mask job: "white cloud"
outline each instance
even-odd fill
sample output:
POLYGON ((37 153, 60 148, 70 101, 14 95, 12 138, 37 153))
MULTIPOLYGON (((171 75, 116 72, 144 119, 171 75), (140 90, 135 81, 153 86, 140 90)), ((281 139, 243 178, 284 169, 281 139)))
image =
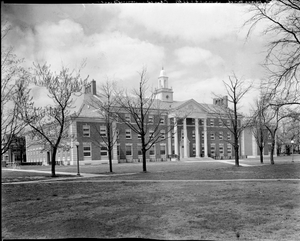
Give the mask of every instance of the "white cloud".
POLYGON ((156 86, 160 69, 163 65, 170 77, 170 85, 175 90, 175 99, 186 99, 193 98, 200 102, 212 103, 211 92, 219 90, 222 86, 222 79, 226 80, 232 71, 246 78, 261 78, 262 72, 258 64, 262 62, 262 46, 266 41, 257 35, 252 35, 248 42, 245 41, 246 31, 240 27, 248 17, 246 4, 187 4, 124 4, 90 5, 73 7, 66 4, 63 8, 59 5, 39 7, 35 5, 23 7, 10 7, 18 10, 15 14, 14 29, 10 32, 14 37, 10 38, 19 57, 24 57, 30 67, 32 62, 47 61, 56 72, 61 69, 62 63, 71 68, 78 68, 83 59, 87 59, 87 64, 82 73, 82 77, 90 76, 90 80, 95 79, 98 85, 107 78, 118 78, 121 87, 133 88, 137 85, 139 78, 137 73, 144 66, 148 67, 149 84, 156 86))
POLYGON ((23 35, 22 41, 19 42, 16 49, 20 57, 25 57, 29 63, 36 62, 42 62, 47 61, 51 66, 54 71, 60 71, 62 64, 70 68, 78 68, 85 58, 88 63, 82 72, 85 76, 89 75, 90 77, 99 81, 104 80, 106 76, 114 77, 127 80, 136 76, 137 71, 141 70, 144 65, 150 71, 156 70, 157 62, 163 62, 164 56, 164 49, 149 42, 144 41, 125 35, 118 31, 97 33, 88 36, 84 34, 83 29, 80 24, 76 23, 71 20, 60 20, 57 24, 52 22, 45 22, 37 25, 34 32, 29 31, 19 32, 19 36, 23 35))
POLYGON ((186 46, 188 47, 183 47, 174 51, 177 58, 180 63, 188 66, 191 65, 203 64, 214 65, 214 66, 222 63, 224 61, 218 56, 214 55, 208 50, 197 47, 190 47, 186 46))
POLYGON ((135 4, 132 6, 127 5, 121 7, 121 13, 120 17, 122 20, 136 22, 145 26, 150 31, 157 32, 161 35, 175 37, 179 37, 186 40, 195 42, 200 41, 208 41, 214 38, 222 38, 230 34, 238 34, 240 33, 243 21, 247 18, 246 9, 246 5, 240 4, 204 4, 135 4))

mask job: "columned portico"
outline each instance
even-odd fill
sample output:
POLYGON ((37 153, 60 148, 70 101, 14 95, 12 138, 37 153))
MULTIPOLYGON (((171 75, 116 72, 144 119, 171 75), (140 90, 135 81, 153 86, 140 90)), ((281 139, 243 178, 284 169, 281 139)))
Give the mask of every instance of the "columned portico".
POLYGON ((203 119, 204 127, 204 157, 208 157, 208 150, 207 135, 207 119, 205 118, 203 119))
POLYGON ((204 150, 204 156, 208 157, 207 120, 207 111, 200 105, 194 100, 191 100, 186 103, 180 105, 173 112, 169 113, 169 117, 174 119, 170 119, 174 124, 174 138, 170 138, 169 146, 174 143, 174 153, 179 157, 184 158, 195 157, 199 158, 203 156, 201 148, 201 145, 204 150), (204 139, 201 138, 200 129, 203 133, 204 139), (200 126, 200 120, 205 124, 200 126))
POLYGON ((179 155, 178 146, 178 129, 177 124, 176 117, 174 117, 174 149, 175 155, 179 156, 177 155, 179 155))
POLYGON ((186 117, 183 122, 184 139, 184 158, 185 158, 189 157, 188 152, 188 143, 187 130, 186 117))
POLYGON ((168 126, 168 132, 167 137, 168 135, 168 155, 171 155, 172 153, 172 139, 171 130, 172 126, 171 128, 170 118, 167 118, 168 124, 167 122, 168 126))
POLYGON ((196 157, 200 157, 200 146, 199 131, 199 119, 197 118, 195 118, 195 138, 196 144, 195 142, 196 148, 196 157))
POLYGON ((113 157, 112 159, 113 163, 118 163, 118 159, 117 142, 118 135, 117 134, 117 125, 116 121, 114 121, 112 122, 113 138, 113 144, 114 142, 113 147, 113 157))

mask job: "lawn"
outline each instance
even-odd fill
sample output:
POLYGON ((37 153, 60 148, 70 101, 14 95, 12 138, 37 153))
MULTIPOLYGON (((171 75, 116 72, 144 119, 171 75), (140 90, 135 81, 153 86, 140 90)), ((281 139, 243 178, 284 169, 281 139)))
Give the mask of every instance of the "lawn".
POLYGON ((235 240, 299 240, 300 230, 300 180, 283 180, 290 178, 296 179, 300 177, 300 163, 284 163, 272 166, 268 165, 238 168, 230 165, 211 165, 195 163, 179 164, 170 168, 167 163, 153 165, 149 165, 149 173, 137 172, 131 175, 112 175, 105 177, 71 179, 67 181, 60 181, 36 182, 24 184, 2 185, 2 239, 71 238, 143 238, 160 239, 235 240), (254 181, 250 178, 261 178, 266 180, 254 181), (237 179, 249 179, 243 182, 237 179))

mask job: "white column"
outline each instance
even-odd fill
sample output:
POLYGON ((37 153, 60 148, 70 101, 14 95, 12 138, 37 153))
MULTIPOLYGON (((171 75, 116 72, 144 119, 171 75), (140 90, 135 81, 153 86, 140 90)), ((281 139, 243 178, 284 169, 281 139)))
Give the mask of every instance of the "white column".
POLYGON ((203 119, 204 123, 204 157, 208 157, 208 150, 207 135, 207 119, 205 119, 207 118, 203 119))
POLYGON ((257 155, 257 145, 255 137, 253 133, 252 134, 252 156, 256 157, 257 155))
MULTIPOLYGON (((77 141, 77 123, 74 119, 73 121, 69 128, 70 128, 69 131, 71 137, 70 140, 70 153, 69 151, 70 159, 70 165, 75 165, 77 161, 77 149, 75 144, 74 146, 74 141, 77 141)), ((46 164, 47 162, 47 157, 48 159, 47 151, 46 153, 46 164)), ((51 160, 51 157, 50 158, 51 160)))
POLYGON ((188 156, 188 151, 187 144, 188 146, 187 139, 187 131, 186 118, 185 118, 183 123, 184 137, 184 158, 187 158, 188 156))
POLYGON ((200 149, 199 134, 199 119, 197 118, 195 118, 195 139, 196 145, 195 143, 196 147, 196 157, 200 157, 200 149))
POLYGON ((174 117, 174 126, 175 124, 174 129, 174 142, 175 154, 178 155, 179 155, 178 146, 178 129, 176 119, 176 117, 174 117))
POLYGON ((171 136, 172 129, 170 121, 170 118, 167 118, 167 127, 168 135, 167 133, 168 141, 168 155, 171 155, 172 153, 172 134, 171 136))
POLYGON ((244 131, 246 130, 242 130, 241 135, 241 155, 244 156, 245 156, 245 146, 244 135, 244 131))
POLYGON ((113 141, 113 151, 112 155, 113 153, 112 162, 114 163, 118 163, 117 148, 117 125, 116 121, 113 121, 112 124, 113 141))

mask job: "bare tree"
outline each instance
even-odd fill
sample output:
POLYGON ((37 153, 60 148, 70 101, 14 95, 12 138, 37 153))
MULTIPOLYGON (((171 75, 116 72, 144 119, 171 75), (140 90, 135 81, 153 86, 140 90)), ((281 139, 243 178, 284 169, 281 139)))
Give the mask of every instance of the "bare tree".
POLYGON ((101 147, 105 146, 108 152, 109 166, 110 172, 113 172, 112 165, 112 158, 113 148, 117 141, 117 137, 118 133, 116 126, 115 115, 114 111, 116 104, 115 92, 116 86, 116 82, 111 82, 107 80, 104 84, 101 85, 100 91, 99 95, 95 96, 88 103, 95 108, 100 117, 104 124, 105 129, 104 133, 99 125, 93 125, 93 129, 97 135, 97 137, 92 139, 93 143, 101 148, 101 147))
POLYGON ((270 160, 271 164, 274 164, 274 156, 276 141, 276 137, 278 129, 279 129, 280 123, 282 120, 291 116, 291 114, 287 109, 282 106, 278 105, 273 105, 269 103, 272 102, 272 94, 264 94, 261 100, 261 115, 264 125, 267 129, 270 134, 271 138, 271 143, 270 160))
POLYGON ((56 176, 55 173, 56 155, 58 148, 68 148, 67 144, 70 137, 68 130, 68 127, 71 123, 71 109, 73 106, 73 96, 79 93, 87 79, 82 80, 80 76, 80 71, 74 74, 74 71, 70 71, 68 68, 63 67, 62 69, 58 74, 51 71, 50 66, 46 65, 46 64, 42 66, 38 64, 35 67, 33 75, 33 80, 34 84, 41 87, 45 87, 48 91, 48 96, 53 102, 53 104, 45 107, 36 107, 32 98, 24 92, 19 92, 18 101, 18 109, 21 115, 21 119, 31 128, 31 137, 36 139, 36 143, 44 144, 45 148, 50 148, 51 152, 51 169, 52 177, 56 176))
POLYGON ((251 118, 251 122, 250 126, 257 145, 259 149, 260 153, 260 162, 263 163, 263 152, 265 147, 267 143, 267 138, 268 136, 266 132, 267 129, 266 129, 263 117, 264 106, 263 105, 262 99, 258 99, 255 104, 255 108, 253 112, 253 114, 251 118))
POLYGON ((156 91, 149 92, 148 90, 146 74, 146 69, 144 68, 139 74, 140 78, 139 85, 139 89, 133 89, 132 94, 125 91, 119 92, 116 99, 117 105, 115 113, 116 113, 119 121, 126 124, 131 130, 139 135, 141 140, 141 147, 143 167, 143 172, 147 172, 146 163, 146 153, 151 147, 157 143, 166 140, 166 135, 162 138, 161 130, 166 134, 173 129, 166 125, 161 123, 161 119, 167 117, 169 109, 161 105, 160 101, 156 99, 156 91), (153 117, 151 121, 149 117, 153 117))
POLYGON ((295 147, 299 147, 298 148, 299 151, 300 141, 300 113, 297 113, 299 114, 295 116, 291 116, 285 119, 281 122, 280 129, 278 130, 277 137, 277 147, 284 147, 288 149, 295 147), (294 141, 294 144, 291 143, 291 141, 294 141))
POLYGON ((251 3, 250 12, 253 16, 244 23, 244 26, 250 26, 248 31, 247 38, 251 35, 254 29, 260 24, 267 24, 262 33, 266 35, 270 36, 270 40, 267 44, 267 48, 265 60, 263 64, 268 71, 269 75, 265 83, 268 87, 272 86, 274 88, 268 88, 270 95, 277 97, 273 101, 270 105, 300 105, 300 101, 299 90, 300 92, 299 79, 300 51, 300 2, 297 0, 279 0, 266 3, 251 3))
MULTIPOLYGON (((23 122, 19 120, 18 115, 19 115, 18 110, 16 103, 16 96, 18 92, 26 89, 28 84, 27 80, 28 78, 28 73, 22 66, 23 60, 17 58, 13 51, 13 47, 7 46, 1 44, 1 155, 8 151, 12 140, 14 137, 18 136, 25 126, 23 122)), ((1 21, 1 39, 2 43, 10 30, 10 26, 5 21, 1 21)))
MULTIPOLYGON (((214 116, 217 116, 222 122, 224 127, 226 127, 228 131, 232 133, 233 137, 233 141, 227 141, 233 146, 235 154, 235 165, 239 167, 239 142, 242 132, 249 124, 249 119, 244 118, 239 112, 239 106, 244 95, 249 92, 252 87, 252 84, 247 84, 244 80, 240 79, 233 72, 232 76, 229 76, 229 81, 227 82, 223 81, 227 94, 228 102, 232 104, 233 109, 229 108, 228 106, 224 105, 217 104, 210 108, 210 110, 214 116)), ((216 95, 221 100, 220 96, 216 95)))

